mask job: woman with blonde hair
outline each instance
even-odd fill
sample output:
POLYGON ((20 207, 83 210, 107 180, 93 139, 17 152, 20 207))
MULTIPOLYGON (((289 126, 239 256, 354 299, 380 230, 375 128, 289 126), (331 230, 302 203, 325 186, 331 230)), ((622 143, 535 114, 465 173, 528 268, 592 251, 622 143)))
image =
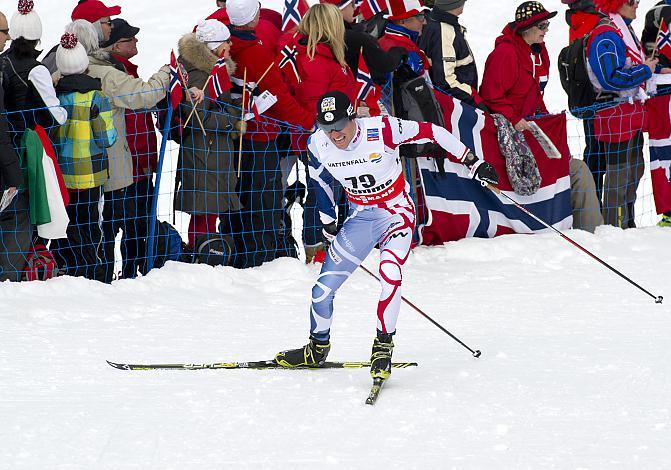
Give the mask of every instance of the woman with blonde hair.
MULTIPOLYGON (((290 85, 297 100, 305 109, 314 110, 319 97, 327 92, 340 91, 345 93, 353 103, 356 98, 356 81, 345 60, 345 30, 342 16, 338 8, 331 4, 316 4, 309 8, 296 29, 296 33, 288 45, 286 49, 296 48, 296 68, 286 67, 282 68, 286 80, 290 85)), ((321 227, 312 182, 308 180, 308 193, 304 206, 304 225, 303 234, 307 261, 310 262, 315 255, 323 246, 321 227)), ((305 159, 308 134, 293 133, 292 138, 292 145, 295 151, 300 153, 305 159)), ((339 185, 334 190, 338 196, 341 190, 339 185)))

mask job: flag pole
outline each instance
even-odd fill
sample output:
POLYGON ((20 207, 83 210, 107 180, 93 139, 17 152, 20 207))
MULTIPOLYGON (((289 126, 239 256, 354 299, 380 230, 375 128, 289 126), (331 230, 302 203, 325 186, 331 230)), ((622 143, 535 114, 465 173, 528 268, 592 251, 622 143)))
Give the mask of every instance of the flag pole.
MULTIPOLYGON (((196 109, 194 106, 184 123, 183 126, 184 128, 188 124, 196 109)), ((206 89, 209 83, 212 78, 211 74, 206 81, 201 91, 205 92, 206 89)))
MULTIPOLYGON (((196 110, 196 106, 190 94, 188 89, 188 85, 184 79, 181 72, 179 65, 177 68, 178 76, 184 87, 188 98, 192 106, 192 114, 196 110)), ((200 126, 203 133, 206 138, 207 132, 205 131, 204 126, 200 117, 197 111, 195 114, 200 126)), ((183 128, 187 127, 184 123, 183 128)))
POLYGON ((242 126, 244 126, 245 108, 245 97, 247 74, 246 66, 243 73, 242 101, 241 102, 241 119, 242 123, 241 126, 241 130, 239 134, 239 149, 238 162, 237 177, 240 177, 241 164, 242 148, 242 126))
POLYGON ((660 22, 654 45, 654 47, 652 53, 651 58, 654 58, 657 53, 658 47, 658 43, 661 32, 662 26, 664 23, 664 19, 660 17, 660 22))

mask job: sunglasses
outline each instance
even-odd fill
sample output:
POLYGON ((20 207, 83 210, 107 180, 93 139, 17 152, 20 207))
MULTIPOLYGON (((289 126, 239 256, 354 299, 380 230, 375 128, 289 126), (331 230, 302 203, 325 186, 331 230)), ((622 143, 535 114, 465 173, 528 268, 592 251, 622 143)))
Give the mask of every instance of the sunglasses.
POLYGON ((633 6, 638 6, 640 2, 640 0, 630 0, 626 3, 630 6, 635 7, 633 6))
POLYGON ((547 31, 549 28, 550 22, 548 21, 544 21, 535 25, 539 30, 543 31, 547 31))
POLYGON ((101 26, 103 24, 109 25, 108 26, 112 27, 112 22, 111 20, 109 21, 100 21, 101 26))
POLYGON ((343 118, 331 124, 327 124, 317 123, 317 127, 322 130, 327 134, 333 131, 340 132, 348 125, 349 119, 347 118, 343 118))
POLYGON ((121 43, 126 43, 135 41, 135 38, 125 38, 127 39, 122 39, 116 42, 118 43, 116 44, 121 43))
POLYGON ((9 33, 9 29, 0 29, 0 32, 5 34, 6 35, 10 34, 9 33))

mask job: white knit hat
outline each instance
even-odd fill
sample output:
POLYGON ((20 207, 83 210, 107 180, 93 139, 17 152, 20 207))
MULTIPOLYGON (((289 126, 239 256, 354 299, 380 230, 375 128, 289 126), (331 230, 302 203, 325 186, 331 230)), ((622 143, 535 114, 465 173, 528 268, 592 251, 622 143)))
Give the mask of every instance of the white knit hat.
POLYGON ((27 40, 40 40, 42 35, 42 23, 37 13, 33 11, 34 5, 33 0, 19 0, 18 5, 18 10, 12 17, 10 23, 9 33, 12 39, 16 39, 23 37, 27 40))
POLYGON ((200 42, 205 43, 210 50, 214 50, 225 41, 230 38, 230 32, 227 26, 217 20, 211 19, 200 20, 196 28, 196 39, 200 42))
POLYGON ((225 7, 232 25, 239 26, 245 25, 253 21, 260 8, 260 2, 257 0, 228 0, 225 7))
POLYGON ((56 52, 56 62, 58 70, 63 76, 84 73, 87 69, 89 65, 89 59, 85 49, 78 40, 76 35, 71 33, 66 33, 62 35, 61 40, 56 52))

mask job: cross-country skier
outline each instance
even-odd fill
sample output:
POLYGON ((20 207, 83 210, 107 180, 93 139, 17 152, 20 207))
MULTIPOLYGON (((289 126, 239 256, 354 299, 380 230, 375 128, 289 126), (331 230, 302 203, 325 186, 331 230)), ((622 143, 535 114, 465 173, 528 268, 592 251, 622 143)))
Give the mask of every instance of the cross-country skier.
POLYGON ((374 379, 386 380, 391 372, 392 341, 400 308, 402 268, 409 254, 415 222, 415 207, 408 193, 409 186, 404 177, 398 147, 403 144, 435 142, 448 152, 448 158, 469 168, 471 178, 496 185, 499 178, 491 165, 478 157, 444 128, 425 122, 408 121, 386 116, 356 118, 350 99, 343 93, 335 91, 324 94, 317 102, 317 130, 308 140, 309 174, 315 183, 323 235, 330 245, 326 259, 312 292, 310 341, 305 347, 277 353, 275 360, 283 367, 318 366, 324 363, 331 347, 329 339, 333 312, 333 299, 338 289, 376 246, 380 249, 379 271, 382 289, 377 311, 377 335, 373 343, 371 359, 371 374, 374 379), (348 216, 339 232, 336 227, 335 203, 331 189, 333 179, 339 180, 345 190, 349 203, 348 216))

